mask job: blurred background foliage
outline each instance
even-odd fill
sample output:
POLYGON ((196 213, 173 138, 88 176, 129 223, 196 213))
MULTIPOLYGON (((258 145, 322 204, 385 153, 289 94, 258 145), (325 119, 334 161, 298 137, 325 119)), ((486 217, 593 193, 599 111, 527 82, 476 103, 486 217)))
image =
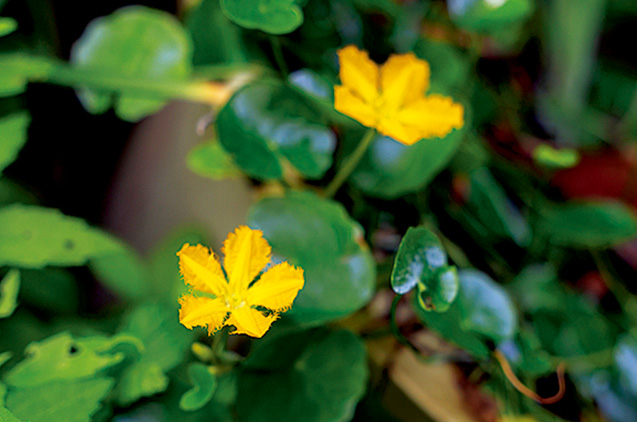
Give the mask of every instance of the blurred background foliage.
MULTIPOLYGON (((466 416, 476 421, 600 421, 633 422, 637 420, 637 156, 637 56, 630 42, 637 39, 637 4, 630 0, 211 0, 72 3, 55 0, 0 0, 0 389, 0 421, 334 421, 417 420, 426 416, 439 421, 453 420, 406 393, 419 408, 405 414, 403 403, 390 395, 402 350, 416 357, 410 366, 447 365, 466 416), (197 143, 177 165, 189 169, 211 189, 188 201, 234 202, 234 195, 245 195, 250 206, 229 211, 235 222, 263 230, 274 251, 273 261, 287 260, 305 269, 307 283, 292 308, 260 341, 187 330, 177 322, 177 297, 186 290, 179 278, 175 253, 184 242, 216 245, 226 234, 190 218, 155 231, 151 247, 112 222, 117 213, 143 220, 191 204, 173 199, 180 185, 157 172, 154 186, 139 172, 122 173, 123 162, 141 169, 166 142, 181 143, 180 139, 157 138, 147 154, 140 154, 136 142, 154 118, 170 123, 197 143), (333 109, 333 85, 338 83, 337 50, 351 43, 365 49, 380 64, 391 54, 410 52, 431 63, 431 92, 449 95, 465 107, 465 126, 442 139, 424 139, 410 147, 378 134, 345 184, 331 200, 323 192, 361 140, 365 128, 333 109), (130 175, 129 183, 172 204, 167 210, 153 209, 144 194, 121 206, 116 192, 130 175), (521 383, 546 398, 563 382, 560 401, 544 405, 519 392, 521 383), (189 111, 195 124, 183 124, 178 110, 185 102, 203 105, 189 111)), ((418 379, 423 386, 440 380, 418 379)))

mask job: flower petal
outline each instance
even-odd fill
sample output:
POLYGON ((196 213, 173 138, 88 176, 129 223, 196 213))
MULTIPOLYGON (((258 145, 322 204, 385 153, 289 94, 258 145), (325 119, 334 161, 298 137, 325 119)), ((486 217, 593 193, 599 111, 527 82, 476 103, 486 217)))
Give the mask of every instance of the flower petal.
POLYGON ((234 233, 230 233, 224 243, 223 252, 225 256, 224 265, 229 278, 230 291, 235 294, 242 294, 248 287, 250 283, 258 274, 270 261, 271 248, 267 241, 264 239, 262 231, 252 229, 246 226, 241 226, 236 229, 234 233))
POLYGON ((224 320, 229 310, 224 301, 220 298, 211 299, 204 297, 197 297, 190 295, 184 295, 179 300, 180 306, 179 315, 180 323, 190 330, 196 326, 207 327, 210 335, 223 326, 224 320))
POLYGON ((248 289, 247 298, 247 302, 251 305, 258 305, 279 312, 289 309, 298 293, 304 286, 303 270, 300 268, 296 268, 287 262, 283 262, 267 270, 255 284, 248 289))
POLYGON ((378 119, 377 113, 373 107, 354 94, 348 87, 342 86, 334 86, 334 108, 338 111, 358 121, 362 124, 368 127, 374 127, 378 119))
POLYGON ((244 305, 244 307, 233 309, 226 325, 234 325, 237 329, 229 334, 246 334, 253 337, 260 338, 267 332, 273 322, 278 318, 278 314, 274 313, 269 316, 264 316, 262 312, 244 305))
POLYGON ((464 123, 463 117, 464 111, 462 105, 454 102, 450 97, 439 95, 430 95, 409 105, 401 110, 396 116, 397 122, 408 127, 416 128, 419 132, 421 138, 440 137, 444 137, 455 128, 460 129, 464 123))
POLYGON ((356 46, 350 45, 339 50, 338 54, 340 66, 339 75, 343 85, 351 90, 354 95, 358 96, 362 100, 371 104, 379 97, 379 70, 377 64, 370 60, 367 52, 359 50, 356 46))
POLYGON ((380 72, 381 90, 383 108, 389 112, 394 111, 403 106, 422 98, 429 85, 430 71, 429 65, 426 61, 419 59, 412 53, 393 55, 381 66, 380 72))
POLYGON ((216 296, 223 296, 227 290, 228 284, 225 279, 220 263, 214 253, 207 248, 201 245, 192 246, 186 243, 177 254, 179 258, 179 267, 185 283, 200 291, 214 294, 216 296))

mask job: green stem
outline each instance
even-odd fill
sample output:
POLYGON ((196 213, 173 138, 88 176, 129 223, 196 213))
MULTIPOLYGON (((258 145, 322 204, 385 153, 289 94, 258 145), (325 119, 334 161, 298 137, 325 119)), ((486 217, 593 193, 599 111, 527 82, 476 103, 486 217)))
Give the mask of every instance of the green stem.
POLYGON ((339 170, 334 178, 325 190, 325 197, 332 198, 341 186, 350 175, 358 164, 374 138, 375 133, 376 133, 374 129, 369 129, 361 140, 356 148, 350 156, 346 160, 343 166, 339 170))
POLYGON ((211 347, 213 354, 213 363, 216 365, 221 365, 225 364, 225 360, 224 355, 226 351, 227 341, 229 334, 229 327, 224 327, 214 335, 213 340, 211 347))
POLYGON ((281 43, 279 38, 275 36, 270 36, 270 43, 271 43, 275 61, 281 72, 286 79, 289 74, 289 70, 285 61, 282 50, 281 43))

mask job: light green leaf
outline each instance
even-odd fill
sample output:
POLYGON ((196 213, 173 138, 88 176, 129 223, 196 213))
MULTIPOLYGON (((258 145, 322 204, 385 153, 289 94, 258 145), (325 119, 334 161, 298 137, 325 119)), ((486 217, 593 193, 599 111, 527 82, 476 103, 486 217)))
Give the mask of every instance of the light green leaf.
POLYGON ((113 381, 105 378, 77 381, 62 381, 43 384, 30 388, 22 388, 9 391, 6 402, 7 407, 17 418, 31 422, 49 422, 53 421, 76 422, 90 422, 91 416, 100 408, 100 402, 112 388, 113 381))
POLYGON ((207 366, 200 363, 194 363, 188 366, 188 370, 189 378, 193 385, 194 386, 182 396, 179 403, 180 409, 187 411, 193 411, 199 409, 209 402, 215 392, 216 386, 216 379, 207 366))
POLYGON ((553 244, 579 248, 605 248, 625 242, 637 236, 637 222, 633 213, 626 205, 618 202, 606 201, 608 202, 594 202, 568 203, 547 207, 537 223, 538 227, 549 240, 553 244))
POLYGON ((577 165, 580 160, 580 156, 577 150, 571 149, 570 148, 556 149, 547 144, 540 144, 532 152, 534 162, 542 166, 550 168, 571 168, 577 165))
MULTIPOLYGON (((378 135, 373 141, 365 155, 351 176, 350 181, 358 188, 370 195, 381 198, 392 199, 422 189, 445 167, 456 151, 464 135, 464 130, 455 130, 444 138, 424 139, 411 146, 407 146, 387 137, 378 135)), ((357 131, 353 131, 349 139, 349 146, 353 147, 352 140, 360 140, 362 135, 357 131)))
MULTIPOLYGON (((140 6, 130 6, 118 10, 110 15, 95 20, 88 25, 84 33, 72 48, 71 61, 74 66, 108 76, 113 74, 122 77, 172 82, 186 79, 190 75, 192 50, 191 42, 186 32, 177 19, 168 13, 140 6)), ((78 94, 84 106, 90 113, 99 114, 104 112, 113 105, 119 117, 131 121, 136 121, 159 110, 166 102, 161 98, 152 98, 147 96, 128 94, 116 97, 112 93, 87 90, 83 90, 78 94)))
POLYGON ((83 220, 63 215, 58 210, 34 206, 15 204, 0 209, 0 265, 8 265, 27 268, 42 268, 47 265, 71 266, 84 264, 89 258, 118 251, 118 245, 111 237, 87 225, 83 220))
POLYGON ((13 387, 21 388, 32 387, 56 381, 68 381, 91 377, 103 369, 110 367, 122 361, 124 357, 124 353, 107 353, 113 345, 113 341, 109 337, 99 336, 74 339, 67 331, 50 337, 42 341, 30 343, 25 350, 27 357, 12 369, 5 378, 6 382, 13 387))
POLYGON ((343 207, 337 202, 320 198, 313 193, 292 191, 281 197, 267 197, 254 204, 249 213, 248 222, 251 227, 262 230, 266 238, 273 248, 274 261, 286 260, 303 268, 305 276, 305 286, 299 293, 291 309, 285 315, 298 322, 322 322, 342 317, 359 309, 367 303, 373 295, 375 280, 375 266, 373 258, 368 248, 364 243, 360 226, 348 216, 343 207))
POLYGON ((6 408, 2 407, 1 407, 0 408, 0 422, 22 422, 17 418, 6 408))
POLYGON ((12 314, 17 306, 17 298, 20 287, 20 273, 15 269, 10 271, 5 275, 0 284, 0 318, 6 318, 12 314))
POLYGON ((227 178, 239 177, 241 173, 234 164, 231 157, 223 148, 219 142, 211 141, 197 146, 190 151, 187 158, 187 163, 190 170, 199 175, 205 177, 215 180, 221 180, 227 178))
POLYGON ((0 133, 2 137, 0 143, 0 173, 11 163, 15 160, 20 150, 26 141, 27 137, 27 129, 31 119, 27 112, 19 112, 0 119, 0 133))
POLYGON ((273 34, 283 34, 291 32, 300 26, 303 22, 303 12, 297 0, 220 0, 221 8, 228 18, 237 24, 249 29, 258 29, 273 34))
POLYGON ((13 32, 17 29, 18 25, 16 21, 14 19, 10 18, 0 17, 0 37, 7 35, 13 32))
POLYGON ((0 54, 0 98, 21 94, 25 90, 28 82, 42 80, 46 78, 52 68, 51 64, 48 60, 19 53, 14 53, 10 54, 0 54))
POLYGON ((461 285, 460 294, 461 299, 459 303, 463 319, 462 325, 465 329, 484 336, 492 340, 497 344, 513 336, 517 329, 517 318, 513 304, 504 288, 492 280, 485 274, 476 270, 460 270, 459 275, 461 285))
POLYGON ((91 258, 88 265, 95 275, 97 279, 120 296, 129 300, 141 300, 146 298, 151 288, 150 276, 148 266, 141 259, 135 251, 127 245, 113 238, 113 243, 117 245, 117 251, 111 253, 107 253, 91 258))
POLYGON ((147 397, 165 391, 168 386, 169 380, 160 366, 151 362, 135 362, 124 370, 121 375, 116 390, 116 395, 118 403, 123 406, 127 406, 133 403, 142 397, 147 397))
POLYGON ((368 374, 365 347, 361 340, 351 332, 343 330, 332 332, 325 330, 318 330, 311 335, 303 352, 293 361, 289 361, 288 366, 271 371, 255 370, 245 370, 240 374, 236 408, 241 420, 254 422, 287 421, 324 422, 343 422, 351 419, 356 405, 365 392, 368 374))
POLYGON ((217 125, 219 140, 226 151, 232 155, 237 165, 247 174, 260 179, 277 179, 282 177, 283 171, 281 161, 286 159, 304 176, 311 179, 320 179, 331 165, 333 152, 335 147, 335 137, 318 111, 313 107, 298 93, 280 82, 272 80, 264 80, 247 86, 237 92, 218 114, 217 125))

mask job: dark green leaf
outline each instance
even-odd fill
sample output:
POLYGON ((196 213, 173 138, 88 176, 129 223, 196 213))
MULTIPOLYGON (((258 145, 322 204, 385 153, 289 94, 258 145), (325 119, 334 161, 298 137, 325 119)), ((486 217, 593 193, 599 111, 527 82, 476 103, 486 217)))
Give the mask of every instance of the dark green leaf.
POLYGON ((10 270, 4 277, 0 283, 0 318, 5 318, 11 315, 17 306, 17 298, 20 287, 20 273, 16 270, 10 270))
POLYGON ((570 247, 589 248, 604 248, 619 244, 634 238, 637 234, 637 223, 632 210, 620 202, 569 203, 547 207, 542 217, 537 223, 539 228, 551 243, 570 247))
POLYGON ((425 60, 429 63, 431 70, 431 85, 437 87, 447 90, 461 88, 468 78, 470 69, 468 60, 459 49, 456 48, 453 44, 428 38, 421 38, 415 45, 413 50, 417 57, 425 60))
POLYGON ((89 422, 92 416, 99 408, 100 402, 110 390, 113 384, 112 379, 98 378, 72 382, 62 381, 39 385, 35 387, 22 389, 10 390, 6 402, 7 407, 17 418, 31 422, 49 422, 53 421, 76 422, 89 422))
POLYGON ((187 163, 190 170, 199 175, 205 177, 215 180, 219 180, 232 177, 237 177, 241 174, 234 164, 231 157, 217 141, 211 141, 197 146, 190 151, 187 158, 187 163))
POLYGON ((0 173, 17 157, 18 153, 26 141, 27 135, 27 129, 31 119, 27 112, 20 112, 0 119, 0 133, 2 136, 2 142, 0 142, 0 173))
POLYGON ((249 175, 262 179, 276 179, 282 177, 282 168, 281 159, 287 159, 303 176, 314 179, 320 178, 331 165, 335 141, 333 133, 325 126, 320 114, 295 91, 279 82, 273 81, 262 81, 248 85, 235 94, 218 114, 217 125, 219 139, 225 150, 232 154, 237 165, 249 175))
MULTIPOLYGON (((170 14, 140 6, 132 6, 120 9, 108 16, 97 19, 90 23, 81 37, 74 45, 71 54, 71 62, 77 67, 107 76, 112 75, 139 79, 164 80, 171 82, 187 79, 191 71, 192 48, 190 39, 181 24, 170 14)), ((130 95, 129 94, 114 98, 112 93, 86 90, 80 91, 80 98, 85 108, 90 112, 96 114, 103 113, 114 104, 118 116, 125 120, 136 121, 159 110, 165 104, 164 99, 130 95)))
POLYGON ((189 390, 181 397, 179 405, 182 410, 191 411, 199 409, 205 405, 212 397, 216 387, 216 379, 207 366, 200 363, 193 363, 188 368, 189 377, 193 385, 192 389, 189 390))
POLYGON ((79 310, 80 300, 80 289, 76 280, 69 272, 58 268, 47 268, 40 270, 30 270, 24 269, 20 271, 21 279, 20 297, 22 301, 36 307, 41 311, 62 314, 71 314, 75 313, 79 310))
MULTIPOLYGON (((349 179, 354 185, 369 195, 390 199, 422 189, 443 169, 452 157, 459 145, 464 135, 464 131, 455 130, 445 138, 424 139, 411 146, 407 146, 387 137, 378 136, 374 139, 367 152, 349 179)), ((360 140, 360 132, 351 138, 360 140)))
POLYGON ((348 421, 352 418, 355 406, 364 393, 368 376, 365 347, 361 340, 350 332, 343 330, 334 332, 323 331, 312 338, 300 356, 286 367, 273 371, 254 371, 246 369, 240 375, 236 407, 241 420, 253 422, 285 421, 330 422, 348 421))
POLYGON ((101 255, 90 259, 89 266, 96 276, 99 281, 122 297, 131 300, 140 300, 146 298, 150 290, 151 283, 147 266, 140 258, 135 251, 125 244, 115 239, 111 239, 117 246, 117 251, 101 255))
POLYGON ((248 221, 251 227, 263 230, 265 237, 273 248, 275 261, 285 259, 305 270, 305 284, 287 315, 299 322, 319 322, 339 318, 349 314, 364 306, 370 300, 373 293, 375 280, 375 267, 372 255, 363 240, 360 226, 349 217, 341 205, 333 201, 322 199, 310 192, 292 192, 280 197, 267 197, 256 203, 249 212, 248 221))
POLYGON ((228 18, 237 24, 246 28, 253 29, 258 29, 273 34, 283 34, 291 32, 300 26, 303 22, 303 12, 297 0, 220 0, 221 8, 228 18))
POLYGON ((456 297, 459 289, 459 284, 457 271, 455 267, 444 266, 435 271, 427 281, 418 283, 418 303, 426 310, 433 310, 437 312, 443 312, 447 311, 449 307, 456 297))

